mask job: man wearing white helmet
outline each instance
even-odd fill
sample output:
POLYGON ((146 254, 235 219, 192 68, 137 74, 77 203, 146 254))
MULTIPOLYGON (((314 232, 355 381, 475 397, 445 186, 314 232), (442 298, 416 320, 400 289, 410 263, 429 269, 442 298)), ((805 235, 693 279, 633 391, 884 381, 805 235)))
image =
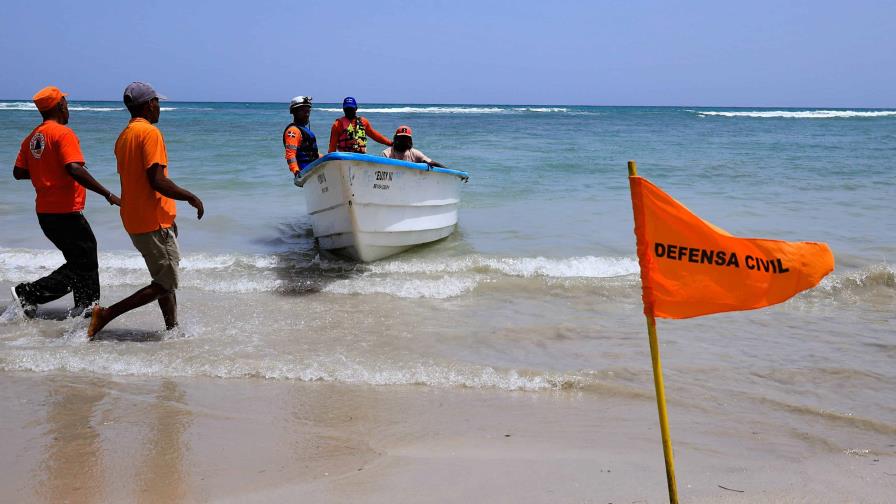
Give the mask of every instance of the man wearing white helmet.
POLYGON ((312 98, 307 96, 297 96, 291 100, 289 109, 295 120, 284 129, 282 141, 285 149, 285 158, 289 168, 297 179, 300 170, 320 157, 316 141, 316 137, 310 129, 309 123, 312 105, 312 98))

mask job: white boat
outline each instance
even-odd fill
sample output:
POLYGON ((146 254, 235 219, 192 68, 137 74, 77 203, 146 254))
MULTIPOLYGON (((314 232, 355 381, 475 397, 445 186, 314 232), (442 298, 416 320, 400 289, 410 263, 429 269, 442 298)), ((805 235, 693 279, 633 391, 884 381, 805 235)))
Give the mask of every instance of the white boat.
POLYGON ((448 236, 454 231, 458 218, 458 207, 461 185, 469 178, 466 172, 364 154, 333 152, 306 166, 301 172, 297 185, 304 188, 308 211, 311 216, 314 235, 322 249, 349 256, 359 261, 370 262, 405 251, 413 246, 438 240, 448 236))

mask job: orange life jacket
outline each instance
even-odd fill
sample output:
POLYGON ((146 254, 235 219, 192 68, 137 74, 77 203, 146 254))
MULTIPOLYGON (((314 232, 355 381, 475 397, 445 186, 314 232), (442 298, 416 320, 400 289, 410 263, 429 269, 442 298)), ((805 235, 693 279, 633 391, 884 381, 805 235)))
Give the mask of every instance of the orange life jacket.
POLYGON ((343 116, 339 119, 342 131, 337 141, 337 150, 343 152, 366 153, 367 139, 366 131, 361 116, 356 116, 353 121, 343 116))

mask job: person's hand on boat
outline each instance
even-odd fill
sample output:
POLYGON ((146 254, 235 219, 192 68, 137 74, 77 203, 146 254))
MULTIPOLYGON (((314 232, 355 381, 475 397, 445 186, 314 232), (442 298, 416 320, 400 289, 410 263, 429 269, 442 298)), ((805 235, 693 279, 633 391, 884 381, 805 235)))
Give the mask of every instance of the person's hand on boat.
POLYGON ((294 174, 294 180, 293 182, 295 186, 300 187, 301 187, 301 172, 297 170, 294 174))

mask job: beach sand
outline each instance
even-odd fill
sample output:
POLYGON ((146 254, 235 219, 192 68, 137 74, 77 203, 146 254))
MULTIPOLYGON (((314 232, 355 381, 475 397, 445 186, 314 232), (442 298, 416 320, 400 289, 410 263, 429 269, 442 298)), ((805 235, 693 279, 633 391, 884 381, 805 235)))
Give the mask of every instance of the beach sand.
MULTIPOLYGON (((3 372, 0 376, 4 418, 0 427, 0 502, 499 502, 657 503, 666 501, 666 482, 653 398, 602 397, 577 391, 521 392, 413 386, 377 386, 253 379, 139 378, 3 372)), ((759 431, 732 416, 724 426, 704 424, 699 413, 678 410, 672 404, 670 412, 681 502, 763 503, 888 502, 896 492, 896 462, 892 445, 835 454, 816 436, 759 431)))

